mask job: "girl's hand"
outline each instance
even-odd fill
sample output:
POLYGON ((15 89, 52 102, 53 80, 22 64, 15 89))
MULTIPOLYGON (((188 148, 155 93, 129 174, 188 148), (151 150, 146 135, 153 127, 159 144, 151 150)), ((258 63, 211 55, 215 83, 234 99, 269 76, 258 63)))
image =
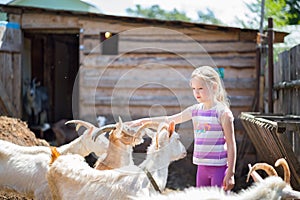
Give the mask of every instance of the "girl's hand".
POLYGON ((233 175, 229 175, 228 172, 224 178, 223 183, 223 187, 225 191, 227 191, 233 189, 233 188, 235 184, 234 173, 233 175))

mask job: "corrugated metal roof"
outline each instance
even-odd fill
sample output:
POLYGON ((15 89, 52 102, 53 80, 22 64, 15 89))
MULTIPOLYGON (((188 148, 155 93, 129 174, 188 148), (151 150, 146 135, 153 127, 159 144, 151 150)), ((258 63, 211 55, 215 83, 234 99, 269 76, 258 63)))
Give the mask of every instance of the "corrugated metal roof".
POLYGON ((80 0, 58 0, 60 1, 54 0, 13 0, 8 3, 8 5, 24 6, 42 8, 57 9, 61 10, 65 10, 82 11, 87 12, 100 13, 100 10, 91 4, 87 3, 80 0))

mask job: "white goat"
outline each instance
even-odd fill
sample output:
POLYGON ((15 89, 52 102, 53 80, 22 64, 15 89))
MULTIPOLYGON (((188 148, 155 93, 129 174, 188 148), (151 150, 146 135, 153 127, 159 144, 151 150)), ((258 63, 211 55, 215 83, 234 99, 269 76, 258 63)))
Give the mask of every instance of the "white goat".
MULTIPOLYGON (((30 198, 41 199, 51 199, 51 195, 48 186, 46 178, 46 173, 49 167, 49 163, 51 158, 51 151, 49 147, 43 146, 34 146, 26 147, 17 145, 6 141, 0 140, 0 188, 2 189, 13 190, 30 198)), ((108 141, 104 136, 98 137, 96 142, 93 141, 92 136, 93 131, 99 131, 99 128, 97 128, 90 123, 78 120, 73 120, 68 123, 78 123, 79 125, 83 125, 88 128, 82 135, 70 143, 57 148, 61 154, 74 153, 85 156, 94 151, 98 156, 106 152, 108 145, 108 141)))
POLYGON ((98 159, 94 167, 99 170, 108 170, 123 167, 129 165, 134 165, 132 155, 133 147, 143 142, 142 136, 145 135, 140 131, 137 135, 135 128, 131 128, 122 122, 121 118, 119 118, 119 122, 115 125, 108 125, 103 128, 99 131, 94 133, 93 138, 95 139, 101 134, 106 132, 110 132, 109 137, 109 145, 107 150, 106 157, 98 159))
MULTIPOLYGON (((152 138, 152 143, 148 148, 146 160, 138 167, 138 166, 133 165, 111 170, 97 170, 90 168, 81 156, 75 155, 61 155, 51 166, 47 174, 48 182, 54 199, 124 199, 128 199, 130 196, 145 192, 150 193, 156 192, 145 171, 151 172, 153 178, 156 182, 160 190, 164 189, 166 185, 168 173, 168 167, 170 162, 184 157, 186 155, 186 151, 183 145, 179 140, 178 134, 174 130, 175 126, 172 122, 170 125, 166 124, 160 125, 157 132, 152 138)), ((141 129, 151 126, 146 124, 141 129)))
POLYGON ((292 189, 287 181, 289 181, 289 170, 287 164, 284 160, 281 159, 276 162, 275 166, 282 165, 285 171, 285 181, 278 177, 277 173, 273 167, 265 163, 258 163, 251 168, 248 174, 248 179, 251 173, 251 177, 255 171, 255 170, 262 169, 266 171, 269 177, 263 179, 256 173, 254 173, 255 178, 254 179, 258 181, 252 186, 245 190, 243 190, 238 193, 226 193, 223 189, 216 187, 205 187, 197 188, 193 187, 183 190, 185 191, 172 192, 164 195, 154 194, 154 195, 134 197, 131 199, 151 200, 149 199, 162 200, 172 200, 195 199, 212 200, 210 199, 219 200, 270 200, 276 200, 284 198, 300 198, 300 192, 296 191, 292 189))
POLYGON ((101 127, 99 128, 88 122, 80 120, 71 120, 65 123, 68 124, 73 123, 77 124, 76 128, 77 132, 78 130, 83 125, 86 129, 82 135, 71 142, 67 144, 61 146, 57 148, 58 152, 61 154, 65 154, 69 153, 74 154, 78 154, 82 156, 86 156, 93 152, 97 155, 101 155, 104 153, 106 153, 109 142, 107 138, 103 135, 96 141, 93 138, 93 134, 98 132, 105 128, 106 127, 101 127))

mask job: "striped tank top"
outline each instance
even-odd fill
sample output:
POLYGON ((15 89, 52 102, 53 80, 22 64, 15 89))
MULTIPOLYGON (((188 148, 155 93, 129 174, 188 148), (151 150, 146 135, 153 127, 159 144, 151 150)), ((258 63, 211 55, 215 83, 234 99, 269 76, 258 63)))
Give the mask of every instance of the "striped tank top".
POLYGON ((222 166, 227 164, 227 157, 226 142, 223 131, 222 126, 220 122, 220 113, 222 113, 219 108, 214 107, 208 110, 202 110, 203 104, 198 105, 193 107, 192 112, 192 118, 194 129, 194 144, 193 163, 197 165, 218 166, 222 166))

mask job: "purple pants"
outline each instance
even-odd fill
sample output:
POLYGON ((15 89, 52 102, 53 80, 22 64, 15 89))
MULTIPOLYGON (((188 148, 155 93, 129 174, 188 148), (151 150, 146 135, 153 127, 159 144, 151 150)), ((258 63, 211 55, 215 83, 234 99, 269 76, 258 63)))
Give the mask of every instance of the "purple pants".
POLYGON ((222 166, 210 166, 198 165, 197 171, 196 182, 196 187, 211 186, 215 186, 222 187, 223 185, 223 180, 225 176, 227 168, 227 166, 226 165, 222 166))

